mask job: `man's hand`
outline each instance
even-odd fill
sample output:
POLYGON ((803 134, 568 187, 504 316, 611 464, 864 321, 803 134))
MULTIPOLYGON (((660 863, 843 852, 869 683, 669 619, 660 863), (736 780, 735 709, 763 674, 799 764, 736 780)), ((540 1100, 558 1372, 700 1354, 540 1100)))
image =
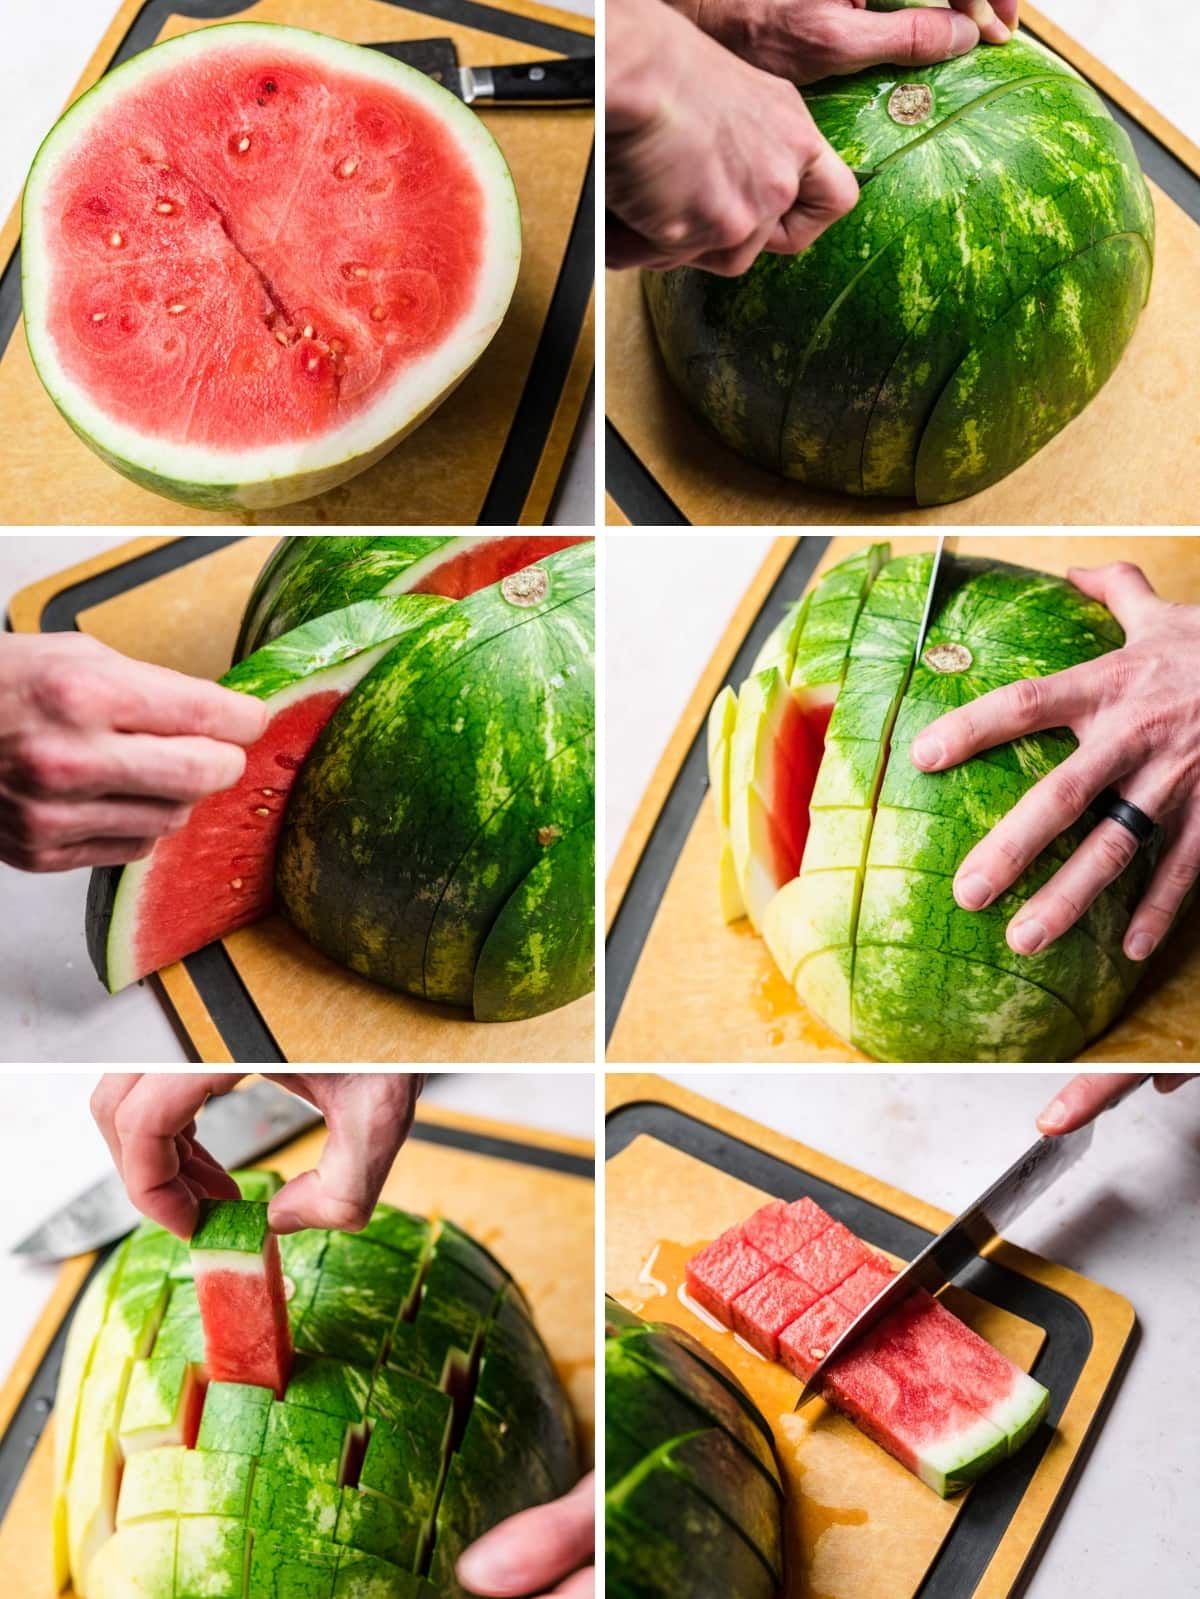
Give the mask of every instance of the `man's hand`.
MULTIPOLYGON (((1049 1135, 1063 1135, 1085 1125, 1096 1118, 1140 1079, 1140 1074, 1111 1074, 1098 1073, 1080 1075, 1071 1080, 1037 1118, 1039 1131, 1049 1135)), ((1163 1094, 1170 1094, 1194 1078, 1188 1075, 1160 1074, 1153 1079, 1156 1089, 1163 1094)))
POLYGON ((500 1524, 469 1548, 458 1561, 457 1576, 469 1592, 497 1599, 516 1599, 520 1596, 560 1596, 564 1599, 592 1599, 594 1588, 595 1493, 594 1476, 589 1474, 562 1500, 529 1509, 500 1524))
POLYGON ((123 864, 147 855, 157 839, 183 828, 195 801, 235 784, 245 768, 245 749, 265 732, 268 712, 259 700, 162 668, 133 661, 80 634, 0 637, 0 861, 29 871, 61 871, 76 867, 123 864))
POLYGON ((658 0, 612 0, 608 13, 607 186, 609 266, 665 268, 688 264, 730 277, 744 273, 763 250, 787 254, 803 250, 856 204, 859 191, 853 175, 819 132, 795 87, 740 60, 658 0))
MULTIPOLYGON (((237 1185, 196 1139, 196 1117, 208 1099, 231 1091, 241 1079, 238 1074, 107 1074, 92 1095, 91 1109, 131 1201, 139 1211, 185 1240, 192 1236, 202 1198, 237 1199, 237 1185)), ((268 1217, 275 1233, 291 1233, 307 1227, 359 1231, 367 1223, 398 1151, 410 1132, 417 1098, 426 1081, 422 1074, 275 1074, 270 1079, 320 1108, 329 1131, 317 1168, 289 1181, 272 1200, 268 1217)))
MULTIPOLYGON (((965 910, 981 910, 1009 888, 1045 847, 1078 820, 1090 803, 1110 787, 1164 827, 1168 841, 1126 932, 1123 949, 1130 960, 1146 960, 1162 940, 1200 872, 1200 609, 1159 600, 1138 567, 1120 562, 1094 570, 1072 570, 1068 576, 1086 595, 1107 605, 1126 631, 1125 648, 1050 677, 1016 681, 936 720, 913 743, 912 760, 922 771, 939 771, 1028 733, 1066 727, 1076 735, 1079 748, 1026 794, 1011 811, 961 862, 954 881, 954 897, 965 910)), ((1137 842, 1121 824, 1106 818, 1009 923, 1006 940, 1015 953, 1032 954, 1046 948, 1078 921, 1100 892, 1123 872, 1136 854, 1137 842)))
POLYGON ((948 0, 951 8, 915 7, 887 12, 865 10, 865 0, 722 0, 671 0, 686 16, 723 45, 759 67, 802 85, 888 63, 901 67, 928 66, 969 52, 982 41, 993 44, 1006 43, 1018 24, 1018 0, 948 0))

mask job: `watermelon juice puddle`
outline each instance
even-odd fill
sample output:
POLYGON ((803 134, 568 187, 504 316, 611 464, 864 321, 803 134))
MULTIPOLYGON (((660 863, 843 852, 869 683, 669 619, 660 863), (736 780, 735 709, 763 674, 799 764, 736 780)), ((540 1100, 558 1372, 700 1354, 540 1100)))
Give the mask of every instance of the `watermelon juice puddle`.
POLYGON ((827 1506, 804 1491, 805 1446, 811 1431, 834 1416, 833 1409, 818 1399, 800 1416, 793 1411, 802 1385, 781 1363, 768 1361, 735 1333, 726 1329, 693 1300, 687 1291, 686 1269, 688 1261, 712 1241, 705 1239, 687 1245, 662 1238, 645 1261, 633 1286, 617 1293, 622 1302, 647 1320, 667 1322, 685 1329, 719 1359, 748 1390, 771 1427, 786 1490, 786 1599, 838 1599, 812 1588, 806 1576, 823 1538, 838 1529, 867 1527, 870 1515, 866 1506, 827 1506))

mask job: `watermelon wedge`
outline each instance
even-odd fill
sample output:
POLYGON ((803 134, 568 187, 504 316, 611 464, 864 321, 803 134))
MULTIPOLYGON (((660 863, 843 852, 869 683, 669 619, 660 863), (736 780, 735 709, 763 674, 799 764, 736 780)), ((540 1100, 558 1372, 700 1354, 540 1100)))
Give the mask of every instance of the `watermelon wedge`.
POLYGON ((224 675, 222 685, 264 700, 273 713, 266 733, 247 753, 246 769, 237 785, 200 801, 183 831, 159 841, 149 856, 122 868, 102 868, 92 872, 87 907, 88 949, 98 973, 112 993, 269 913, 274 901, 274 862, 292 782, 323 728, 347 694, 380 661, 404 631, 419 628, 443 611, 450 602, 423 595, 368 601, 318 618, 271 643, 224 675))
POLYGON ((108 73, 69 109, 41 145, 26 184, 23 214, 23 289, 26 332, 35 369, 67 422, 108 464, 157 493, 203 508, 268 509, 322 493, 371 466, 435 409, 480 357, 500 325, 515 286, 521 251, 519 210, 509 171, 484 122, 430 77, 378 52, 303 30, 258 22, 202 28, 158 44, 108 73))
MULTIPOLYGON (((918 1291, 825 1374, 823 1395, 942 1498, 960 1490, 1025 1444, 1047 1415, 1049 1393, 930 1296, 918 1291)), ((895 1275, 893 1267, 807 1198, 786 1206, 779 1200, 761 1208, 743 1225, 733 1227, 687 1262, 688 1289, 696 1301, 769 1359, 779 1359, 801 1380, 807 1379, 837 1339, 895 1275), (770 1257, 785 1257, 786 1264, 770 1265, 770 1257)))
POLYGON ((346 535, 332 539, 292 535, 279 541, 260 573, 248 601, 233 658, 240 661, 280 635, 318 617, 366 599, 421 592, 458 600, 570 545, 583 542, 587 536, 474 534, 458 536, 408 535, 346 535))
POLYGON ((293 1365, 286 1296, 277 1237, 269 1231, 266 1204, 240 1201, 205 1201, 189 1247, 204 1330, 207 1373, 213 1381, 243 1384, 269 1389, 282 1401, 293 1365))

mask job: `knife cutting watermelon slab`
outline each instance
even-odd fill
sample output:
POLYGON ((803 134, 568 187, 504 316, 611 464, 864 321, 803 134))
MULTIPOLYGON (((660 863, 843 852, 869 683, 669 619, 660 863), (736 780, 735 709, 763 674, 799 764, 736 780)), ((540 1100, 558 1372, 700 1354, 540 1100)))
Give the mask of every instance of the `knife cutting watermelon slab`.
POLYGON ((292 1369, 292 1347, 278 1241, 268 1228, 267 1205, 240 1201, 206 1201, 191 1241, 191 1256, 204 1330, 208 1374, 212 1381, 250 1385, 271 1390, 282 1401, 292 1369))
POLYGON ((233 23, 192 32, 156 45, 107 74, 72 106, 42 143, 26 185, 23 213, 23 289, 26 334, 37 373, 69 424, 106 462, 146 488, 200 508, 268 509, 322 493, 369 467, 426 417, 469 371, 500 326, 514 288, 521 254, 519 208, 508 167, 482 120, 430 78, 386 55, 304 30, 259 23, 233 23))
MULTIPOLYGON (((918 1290, 827 1373, 822 1395, 943 1498, 959 1490, 1020 1449, 1047 1414, 1049 1393, 930 1296, 918 1290)), ((768 1358, 780 1358, 799 1379, 806 1379, 837 1340, 894 1275, 894 1267, 806 1198, 788 1207, 777 1201, 757 1211, 744 1226, 733 1227, 687 1262, 688 1291, 696 1301, 768 1358), (770 1256, 782 1256, 799 1231, 808 1236, 779 1265, 770 1256)))

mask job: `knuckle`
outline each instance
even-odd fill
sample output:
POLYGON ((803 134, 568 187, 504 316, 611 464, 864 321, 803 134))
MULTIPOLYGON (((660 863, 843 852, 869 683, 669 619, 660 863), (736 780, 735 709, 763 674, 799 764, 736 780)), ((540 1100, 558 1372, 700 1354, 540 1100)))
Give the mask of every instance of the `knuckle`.
POLYGON ((44 796, 63 792, 71 788, 79 773, 79 763, 66 746, 52 739, 35 735, 19 742, 13 753, 15 767, 22 788, 30 794, 44 796))
POLYGON ((1096 835, 1096 849, 1103 865, 1114 875, 1120 874, 1132 861, 1138 850, 1137 842, 1124 827, 1114 823, 1110 827, 1102 828, 1096 835))
POLYGON ((113 1129, 122 1140, 141 1130, 140 1116, 136 1106, 132 1105, 130 1098, 126 1096, 117 1107, 112 1118, 113 1129))
POLYGON ((1033 718, 1040 714, 1044 701, 1044 692, 1040 679, 1031 677, 1016 680, 1008 689, 1013 711, 1019 716, 1033 718))
POLYGON ((1090 796, 1079 776, 1072 769, 1060 767, 1045 780, 1048 787, 1048 795, 1053 805, 1058 809, 1070 812, 1073 818, 1082 814, 1086 807, 1090 796))
POLYGON ((992 846, 997 854, 1006 866, 1018 872, 1022 871, 1029 862, 1029 850, 1021 844, 1015 836, 1011 836, 1003 831, 998 831, 991 840, 992 846))
POLYGON ((57 663, 46 668, 38 677, 33 688, 33 697, 39 710, 51 719, 81 726, 87 718, 94 704, 95 688, 86 675, 70 664, 57 663))

